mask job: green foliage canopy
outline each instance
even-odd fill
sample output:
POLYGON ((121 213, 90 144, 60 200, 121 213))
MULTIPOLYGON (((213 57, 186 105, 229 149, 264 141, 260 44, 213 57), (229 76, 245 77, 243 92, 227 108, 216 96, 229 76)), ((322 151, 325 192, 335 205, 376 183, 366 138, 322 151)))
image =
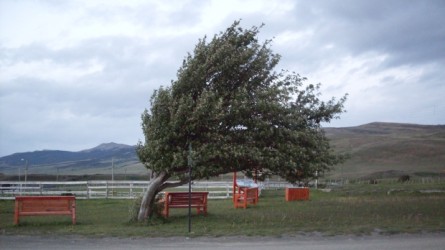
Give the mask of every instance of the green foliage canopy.
POLYGON ((200 40, 192 53, 187 55, 177 74, 177 80, 173 81, 169 87, 162 87, 155 91, 151 99, 151 109, 142 113, 142 125, 146 143, 139 142, 137 151, 140 159, 146 167, 157 173, 165 172, 170 177, 175 177, 181 180, 186 179, 188 144, 192 144, 194 165, 193 174, 194 179, 206 178, 234 171, 244 171, 248 174, 257 169, 264 174, 276 174, 292 182, 311 177, 317 170, 320 174, 342 160, 342 156, 334 154, 321 128, 320 123, 330 121, 342 113, 346 95, 338 100, 334 98, 326 102, 319 100, 319 85, 302 85, 306 79, 287 71, 274 72, 281 56, 272 52, 270 39, 260 44, 257 37, 261 27, 241 28, 237 20, 227 30, 216 35, 208 43, 206 37, 200 40))

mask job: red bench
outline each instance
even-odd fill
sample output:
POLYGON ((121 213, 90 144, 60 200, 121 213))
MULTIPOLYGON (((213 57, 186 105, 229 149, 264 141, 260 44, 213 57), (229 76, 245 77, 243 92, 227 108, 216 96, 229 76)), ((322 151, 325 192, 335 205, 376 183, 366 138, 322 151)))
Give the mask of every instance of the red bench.
MULTIPOLYGON (((163 215, 168 218, 169 214, 169 208, 189 208, 189 192, 166 192, 163 200, 164 204, 163 215)), ((191 192, 191 207, 196 208, 198 215, 202 213, 205 215, 207 214, 207 206, 208 192, 191 192)))
POLYGON ((76 213, 75 196, 17 196, 15 199, 15 205, 14 224, 17 225, 21 216, 41 216, 58 215, 62 215, 71 216, 72 220, 72 224, 76 224, 76 213))
POLYGON ((286 188, 285 193, 285 199, 286 201, 303 200, 309 200, 309 188, 297 187, 299 188, 286 188))
POLYGON ((234 193, 233 202, 234 200, 234 207, 237 208, 241 207, 245 209, 247 208, 247 204, 252 204, 256 205, 258 201, 258 188, 257 188, 238 187, 238 192, 234 193))
POLYGON ((257 187, 247 187, 238 185, 236 177, 236 172, 234 172, 233 177, 233 185, 232 196, 235 209, 236 208, 242 207, 242 208, 246 209, 248 204, 252 204, 256 205, 258 203, 259 197, 259 188, 257 187))

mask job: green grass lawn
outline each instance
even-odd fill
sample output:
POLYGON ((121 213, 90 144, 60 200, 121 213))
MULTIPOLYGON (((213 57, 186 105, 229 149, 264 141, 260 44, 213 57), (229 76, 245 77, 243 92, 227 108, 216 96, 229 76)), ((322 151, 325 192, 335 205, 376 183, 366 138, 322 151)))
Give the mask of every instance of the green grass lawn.
MULTIPOLYGON (((264 191, 257 206, 251 206, 247 209, 234 209, 231 200, 209 200, 208 213, 206 217, 196 215, 196 211, 192 209, 192 236, 268 236, 291 235, 309 232, 321 232, 328 235, 343 234, 368 234, 376 231, 386 233, 445 231, 445 193, 422 193, 418 191, 428 189, 445 190, 445 184, 395 184, 363 185, 348 185, 328 193, 317 190, 311 190, 310 201, 284 202, 284 190, 264 191)), ((13 201, 0 201, 0 230, 5 234, 72 234, 94 236, 138 237, 181 236, 188 235, 188 209, 172 209, 170 218, 165 220, 157 219, 150 223, 137 223, 129 222, 132 200, 77 200, 77 225, 72 226, 70 217, 23 217, 19 226, 13 226, 13 201)))

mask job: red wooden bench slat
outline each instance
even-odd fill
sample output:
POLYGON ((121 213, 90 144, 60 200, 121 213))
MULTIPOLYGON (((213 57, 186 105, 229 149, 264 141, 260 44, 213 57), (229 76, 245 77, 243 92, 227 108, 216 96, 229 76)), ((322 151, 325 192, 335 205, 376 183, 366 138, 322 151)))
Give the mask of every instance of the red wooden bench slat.
MULTIPOLYGON (((164 199, 164 206, 163 215, 168 218, 169 214, 169 208, 188 208, 189 204, 189 192, 166 192, 164 199)), ((203 213, 205 216, 207 213, 207 202, 208 192, 191 192, 191 207, 197 208, 197 214, 203 213)))
POLYGON ((239 192, 234 194, 234 206, 235 208, 242 207, 245 209, 247 208, 247 204, 252 204, 256 205, 258 201, 258 188, 239 187, 239 192))
POLYGON ((309 188, 286 188, 285 193, 285 199, 286 201, 303 200, 309 200, 309 188))
POLYGON ((36 216, 59 215, 67 215, 71 216, 73 224, 76 224, 76 215, 75 196, 19 196, 15 198, 15 203, 14 224, 18 225, 20 216, 36 216))

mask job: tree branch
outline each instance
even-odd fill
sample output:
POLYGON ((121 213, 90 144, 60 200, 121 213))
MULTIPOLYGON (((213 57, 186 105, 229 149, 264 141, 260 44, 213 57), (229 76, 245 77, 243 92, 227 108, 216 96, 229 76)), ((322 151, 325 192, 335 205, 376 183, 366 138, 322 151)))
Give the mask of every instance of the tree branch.
POLYGON ((177 182, 165 182, 158 188, 158 192, 159 192, 167 188, 171 188, 181 186, 187 183, 188 183, 188 179, 184 179, 182 180, 181 180, 177 182))

